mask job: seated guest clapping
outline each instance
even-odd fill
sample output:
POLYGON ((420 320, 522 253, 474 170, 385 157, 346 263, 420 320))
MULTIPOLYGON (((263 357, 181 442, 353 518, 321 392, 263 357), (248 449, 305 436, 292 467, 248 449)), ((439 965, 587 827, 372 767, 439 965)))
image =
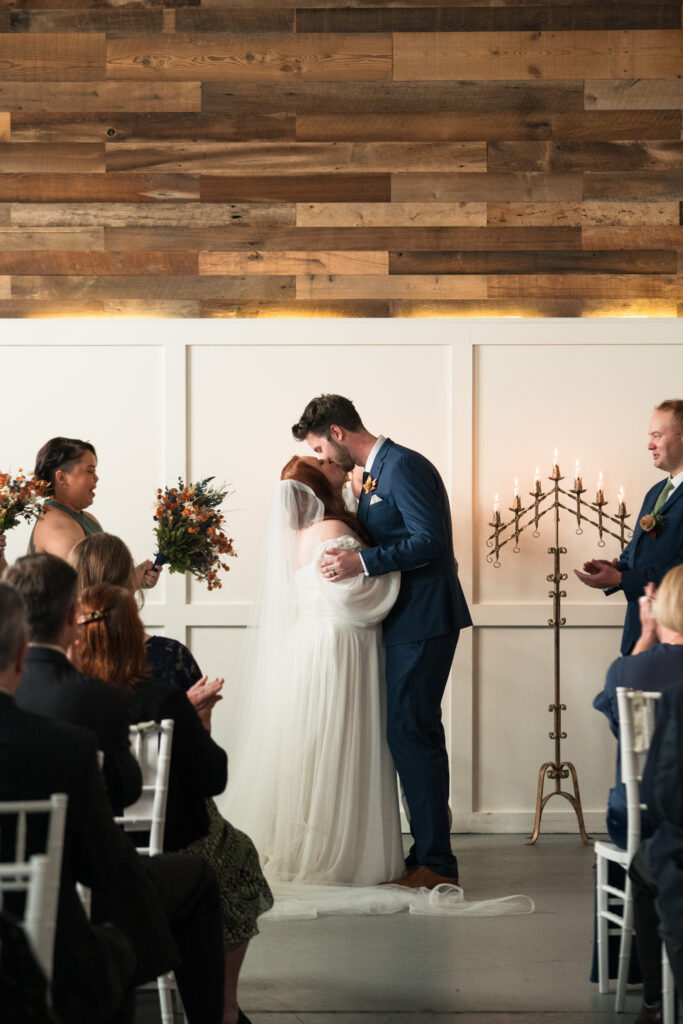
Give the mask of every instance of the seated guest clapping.
MULTIPOLYGON (((669 571, 661 582, 658 592, 650 582, 639 602, 641 634, 630 655, 617 659, 609 668, 604 688, 595 698, 593 706, 607 716, 612 731, 619 742, 619 724, 616 691, 617 687, 660 691, 683 677, 683 652, 676 630, 671 628, 671 623, 677 624, 676 611, 678 600, 683 594, 683 565, 669 571)), ((621 848, 626 849, 626 796, 620 773, 619 748, 617 754, 616 785, 610 792, 607 813, 607 826, 612 841, 621 848)), ((652 824, 645 813, 641 821, 641 835, 645 838, 652 832, 652 824)))
MULTIPOLYGON (((217 894, 211 873, 197 857, 160 857, 146 862, 139 858, 126 836, 114 825, 111 808, 97 763, 97 742, 92 732, 26 712, 16 706, 13 697, 22 671, 29 630, 21 594, 6 583, 0 583, 0 800, 44 799, 54 792, 66 793, 68 802, 54 958, 52 996, 59 1018, 70 1024, 132 1024, 134 1013, 133 985, 171 968, 175 969, 189 1020, 194 1024, 220 1024, 222 979, 217 894), (87 920, 74 883, 80 882, 92 888, 92 923, 87 920)), ((42 850, 41 838, 28 831, 29 852, 42 850)))
POLYGON ((144 631, 132 590, 103 583, 86 588, 79 597, 78 630, 74 654, 83 671, 97 675, 130 695, 129 714, 132 722, 173 718, 174 726, 164 844, 170 850, 187 850, 208 859, 218 879, 223 911, 225 966, 224 1024, 248 1021, 236 1002, 239 970, 250 938, 256 931, 255 918, 272 905, 272 896, 258 865, 258 856, 250 840, 221 817, 213 802, 205 798, 223 791, 227 777, 226 753, 209 737, 210 714, 205 728, 184 692, 167 681, 150 675, 146 656, 144 631))
MULTIPOLYGON (((206 724, 210 721, 210 712, 219 700, 224 681, 221 677, 211 680, 202 674, 190 652, 183 644, 168 637, 156 636, 145 636, 147 658, 150 674, 166 680, 186 692, 189 699, 206 724)), ((126 588, 141 598, 138 588, 138 576, 131 553, 122 539, 105 531, 84 538, 78 542, 69 554, 68 561, 75 568, 78 575, 78 593, 96 584, 107 583, 126 588)))
POLYGON ((662 1021, 660 940, 664 940, 679 992, 683 991, 683 565, 668 571, 656 593, 653 616, 657 642, 637 659, 649 666, 649 671, 641 677, 640 689, 661 690, 662 696, 657 708, 657 723, 650 747, 642 784, 642 792, 654 830, 652 836, 643 843, 634 857, 629 871, 633 887, 634 922, 639 959, 641 963, 644 989, 644 1005, 638 1018, 639 1024, 662 1021))
MULTIPOLYGON (((141 859, 127 837, 113 825, 111 806, 107 801, 107 814, 113 835, 118 838, 120 856, 106 877, 76 877, 92 888, 92 922, 113 921, 129 939, 137 957, 136 983, 152 980, 166 970, 175 970, 186 1013, 191 1024, 223 1024, 223 966, 220 910, 214 873, 202 858, 173 854, 141 859)), ((7 579, 25 599, 30 623, 29 635, 38 638, 39 644, 29 650, 54 654, 54 663, 44 662, 45 671, 62 695, 51 702, 48 687, 26 687, 27 704, 35 699, 33 710, 62 721, 72 721, 71 714, 78 715, 79 724, 89 727, 93 751, 99 746, 100 715, 95 713, 94 702, 83 697, 90 690, 101 695, 106 684, 81 675, 66 660, 64 651, 74 643, 76 572, 57 556, 45 554, 21 558, 7 571, 7 579)), ((31 759, 17 761, 18 776, 32 779, 31 759)), ((56 770, 53 777, 45 770, 47 793, 58 790, 60 775, 56 770)), ((50 749, 48 744, 41 755, 39 740, 28 748, 39 765, 50 749)), ((96 1017, 65 1015, 65 1020, 93 1024, 96 1017)), ((79 965, 71 969, 75 985, 83 968, 79 965)), ((46 721, 34 714, 29 715, 31 722, 46 721)), ((17 798, 29 796, 17 786, 17 798)), ((63 957, 71 956, 67 942, 63 957)), ((14 710, 24 715, 26 708, 14 710)), ((91 979, 83 977, 85 987, 91 979)), ((36 726, 36 738, 42 734, 36 726)))

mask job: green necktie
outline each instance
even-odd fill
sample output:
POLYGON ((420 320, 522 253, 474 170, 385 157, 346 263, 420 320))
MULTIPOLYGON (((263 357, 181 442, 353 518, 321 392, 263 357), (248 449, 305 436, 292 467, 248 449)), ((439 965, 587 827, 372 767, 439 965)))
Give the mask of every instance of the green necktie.
POLYGON ((670 478, 660 493, 656 501, 652 514, 656 515, 661 507, 666 503, 669 495, 673 489, 673 483, 670 478))

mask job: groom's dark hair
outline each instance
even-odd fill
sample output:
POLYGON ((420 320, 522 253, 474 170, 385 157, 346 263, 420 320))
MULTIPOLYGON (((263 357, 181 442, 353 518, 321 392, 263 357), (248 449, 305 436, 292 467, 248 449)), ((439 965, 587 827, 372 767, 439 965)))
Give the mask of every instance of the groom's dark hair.
POLYGON ((293 437, 299 441, 303 441, 310 432, 318 437, 325 436, 329 441, 329 433, 331 425, 336 425, 348 431, 357 432, 363 429, 363 424, 351 400, 342 396, 333 394, 319 395, 308 403, 300 419, 292 428, 293 437))

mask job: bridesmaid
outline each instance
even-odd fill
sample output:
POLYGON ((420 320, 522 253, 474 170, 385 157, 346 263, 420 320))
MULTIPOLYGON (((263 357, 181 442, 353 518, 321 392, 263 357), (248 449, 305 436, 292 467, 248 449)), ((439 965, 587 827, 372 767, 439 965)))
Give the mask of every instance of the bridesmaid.
MULTIPOLYGON (((28 550, 29 554, 47 552, 66 559, 74 546, 85 537, 102 532, 102 527, 96 518, 86 510, 92 505, 98 480, 96 451, 91 442, 56 436, 42 446, 36 457, 35 476, 49 483, 49 497, 44 501, 43 511, 32 532, 28 550)), ((153 588, 158 580, 158 571, 148 559, 136 567, 137 587, 153 588)))

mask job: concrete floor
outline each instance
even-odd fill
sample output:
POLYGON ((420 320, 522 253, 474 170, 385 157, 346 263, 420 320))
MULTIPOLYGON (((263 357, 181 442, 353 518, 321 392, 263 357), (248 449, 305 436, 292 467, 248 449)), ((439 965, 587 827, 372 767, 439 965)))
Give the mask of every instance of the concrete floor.
MULTIPOLYGON (((533 916, 491 918, 427 918, 400 914, 387 917, 333 917, 301 922, 266 921, 251 945, 241 974, 240 1003, 253 1024, 457 1024, 522 1024, 628 1024, 641 1006, 641 991, 629 991, 625 1015, 613 1013, 614 996, 598 996, 597 987, 588 981, 592 949, 593 853, 576 835, 542 835, 535 847, 527 847, 525 835, 453 836, 467 899, 478 899, 524 892, 537 903, 533 916)), ((150 1024, 159 1020, 158 1007, 150 993, 140 997, 136 1024, 150 1024)))

